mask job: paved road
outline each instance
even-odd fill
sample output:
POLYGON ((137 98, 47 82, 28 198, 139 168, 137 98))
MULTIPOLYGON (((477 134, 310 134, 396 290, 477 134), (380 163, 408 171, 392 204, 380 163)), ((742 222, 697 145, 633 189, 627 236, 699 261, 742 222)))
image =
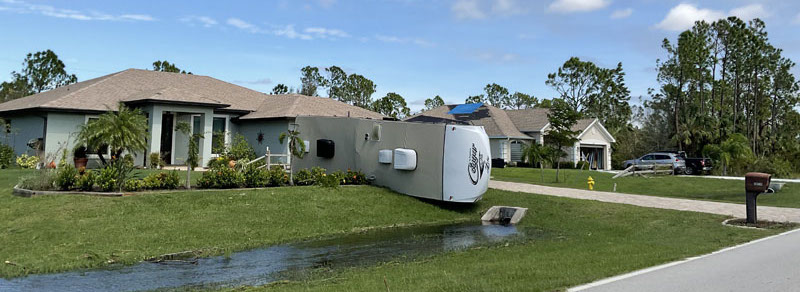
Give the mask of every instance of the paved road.
POLYGON ((754 291, 798 291, 800 287, 800 230, 796 230, 773 237, 767 238, 681 262, 673 263, 627 274, 572 288, 570 291, 589 291, 593 292, 610 291, 754 291))
MULTIPOLYGON (((580 199, 584 199, 657 208, 699 212, 725 215, 740 218, 746 218, 746 207, 742 204, 727 203, 685 199, 660 197, 609 192, 592 191, 576 189, 552 187, 521 183, 497 181, 491 180, 488 187, 503 190, 547 195, 580 199)), ((800 223, 800 209, 763 206, 758 206, 758 219, 782 222, 795 222, 800 223)))

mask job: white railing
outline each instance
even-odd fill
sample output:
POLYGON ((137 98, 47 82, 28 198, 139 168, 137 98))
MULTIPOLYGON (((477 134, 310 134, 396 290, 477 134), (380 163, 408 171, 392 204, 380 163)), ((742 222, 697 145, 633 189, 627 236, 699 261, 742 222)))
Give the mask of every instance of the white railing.
POLYGON ((290 156, 287 154, 272 154, 268 146, 266 149, 265 155, 259 157, 251 161, 246 163, 245 165, 249 165, 259 161, 264 160, 264 165, 258 167, 260 168, 265 168, 269 169, 274 165, 280 166, 286 170, 290 170, 290 156))

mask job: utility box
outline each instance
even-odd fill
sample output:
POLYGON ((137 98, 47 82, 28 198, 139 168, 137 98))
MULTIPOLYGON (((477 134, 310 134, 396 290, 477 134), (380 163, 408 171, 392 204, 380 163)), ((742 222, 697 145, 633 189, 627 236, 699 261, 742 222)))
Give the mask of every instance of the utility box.
POLYGON ((754 172, 750 172, 745 175, 745 183, 746 191, 749 192, 763 193, 766 192, 770 185, 771 181, 771 176, 770 174, 754 172))
POLYGON ((335 153, 335 143, 333 140, 327 139, 318 139, 316 144, 317 157, 326 158, 333 158, 335 153))

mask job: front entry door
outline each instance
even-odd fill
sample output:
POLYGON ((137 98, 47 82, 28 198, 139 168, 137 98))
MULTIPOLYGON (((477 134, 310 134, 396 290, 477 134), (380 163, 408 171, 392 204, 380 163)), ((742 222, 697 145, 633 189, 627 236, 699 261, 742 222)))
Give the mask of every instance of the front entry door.
POLYGON ((166 164, 172 164, 172 153, 173 131, 174 115, 171 113, 165 113, 162 115, 161 140, 160 155, 166 164))

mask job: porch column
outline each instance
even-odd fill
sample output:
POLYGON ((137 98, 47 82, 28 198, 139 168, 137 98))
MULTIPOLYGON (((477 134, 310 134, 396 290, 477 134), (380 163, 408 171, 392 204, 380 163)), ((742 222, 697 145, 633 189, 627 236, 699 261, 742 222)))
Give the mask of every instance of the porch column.
POLYGON ((149 135, 148 139, 149 145, 149 149, 145 156, 148 157, 148 164, 149 162, 149 154, 155 152, 159 153, 161 148, 162 116, 163 112, 161 108, 154 105, 149 112, 149 135))
POLYGON ((202 115, 202 125, 204 138, 200 140, 200 149, 199 154, 201 155, 200 164, 201 167, 205 167, 211 159, 212 154, 212 150, 213 120, 213 110, 207 110, 202 115))

